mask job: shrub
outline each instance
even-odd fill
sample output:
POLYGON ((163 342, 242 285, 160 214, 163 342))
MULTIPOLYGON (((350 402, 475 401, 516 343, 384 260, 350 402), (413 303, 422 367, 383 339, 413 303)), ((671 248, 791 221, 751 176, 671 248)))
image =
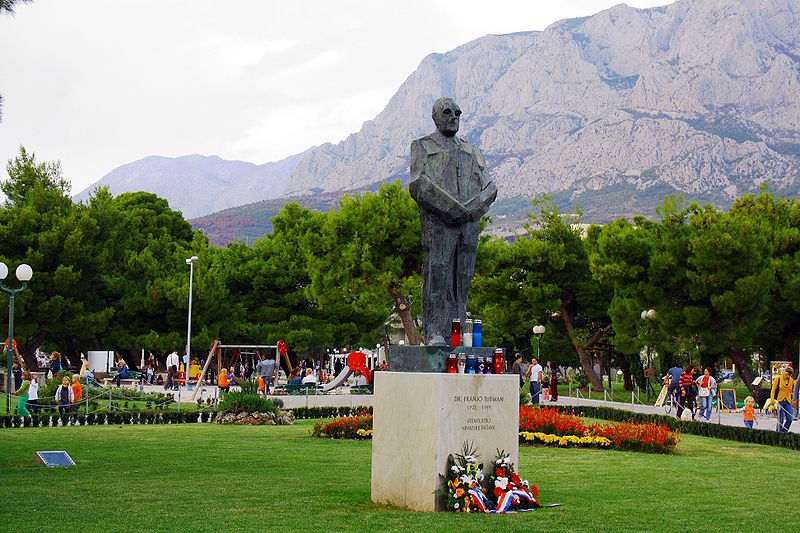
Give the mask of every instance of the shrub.
POLYGON ((248 394, 240 392, 229 392, 223 398, 218 407, 218 411, 226 413, 231 412, 235 413, 244 412, 268 412, 277 413, 278 409, 274 403, 257 394, 248 394))
POLYGON ((245 394, 258 394, 258 383, 254 380, 247 380, 245 381, 241 381, 240 384, 241 388, 241 392, 245 394))

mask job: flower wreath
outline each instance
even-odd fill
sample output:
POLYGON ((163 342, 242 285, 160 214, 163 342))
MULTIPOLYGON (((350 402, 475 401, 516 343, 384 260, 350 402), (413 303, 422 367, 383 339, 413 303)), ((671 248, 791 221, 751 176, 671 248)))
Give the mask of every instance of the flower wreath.
POLYGON ((529 484, 527 480, 521 480, 515 471, 509 455, 498 450, 497 455, 492 464, 492 471, 488 480, 488 487, 493 490, 487 494, 487 489, 483 484, 485 477, 482 472, 483 466, 478 460, 478 449, 473 443, 465 443, 460 454, 448 454, 447 465, 447 475, 443 476, 444 487, 437 492, 445 498, 447 510, 458 512, 478 512, 500 514, 511 512, 533 510, 539 507, 537 486, 529 484))
POLYGON ((538 489, 536 485, 532 485, 526 480, 520 479, 511 460, 510 455, 503 451, 498 450, 492 466, 488 484, 491 491, 488 497, 496 513, 504 513, 515 510, 520 511, 532 510, 540 507, 538 500, 538 489))
POLYGON ((439 491, 446 497, 446 506, 448 510, 458 512, 482 512, 474 505, 475 498, 485 497, 485 489, 480 486, 484 479, 483 466, 477 459, 477 447, 472 443, 464 443, 461 454, 449 454, 447 461, 447 473, 445 477, 445 488, 439 491))

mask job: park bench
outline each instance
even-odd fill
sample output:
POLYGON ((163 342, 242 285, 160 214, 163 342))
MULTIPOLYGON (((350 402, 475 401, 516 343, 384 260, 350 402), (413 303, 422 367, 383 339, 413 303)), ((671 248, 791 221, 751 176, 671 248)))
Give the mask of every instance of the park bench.
POLYGON ((307 392, 311 394, 317 394, 317 385, 314 383, 310 383, 306 384, 288 384, 284 387, 287 394, 304 394, 307 392))
POLYGON ((367 385, 357 385, 351 386, 350 391, 351 394, 373 394, 373 387, 372 383, 367 385))

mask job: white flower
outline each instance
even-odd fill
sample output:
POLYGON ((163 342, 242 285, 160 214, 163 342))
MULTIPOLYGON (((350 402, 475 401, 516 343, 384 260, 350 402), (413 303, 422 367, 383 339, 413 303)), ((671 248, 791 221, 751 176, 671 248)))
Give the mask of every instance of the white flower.
POLYGON ((457 465, 453 465, 451 468, 451 470, 455 473, 459 472, 459 467, 457 465))
POLYGON ((459 503, 455 503, 454 506, 455 509, 457 509, 461 506, 460 505, 459 503))
POLYGON ((478 482, 479 482, 483 481, 484 477, 483 473, 482 472, 478 472, 476 475, 476 478, 478 482))
POLYGON ((462 475, 460 479, 468 488, 474 480, 473 476, 469 475, 462 475))
POLYGON ((508 478, 504 477, 500 477, 495 480, 495 487, 499 487, 505 490, 508 484, 508 478))
POLYGON ((465 460, 470 463, 474 463, 477 462, 477 458, 471 455, 469 455, 465 457, 465 460))
POLYGON ((526 480, 521 480, 521 486, 524 487, 529 487, 529 483, 528 480, 524 479, 526 480))

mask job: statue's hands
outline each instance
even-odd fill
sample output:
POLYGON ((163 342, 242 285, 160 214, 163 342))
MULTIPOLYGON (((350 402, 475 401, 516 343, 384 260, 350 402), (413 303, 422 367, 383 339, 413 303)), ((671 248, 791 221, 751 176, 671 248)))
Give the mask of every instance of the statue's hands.
POLYGON ((458 225, 462 224, 470 219, 470 214, 461 204, 456 201, 451 201, 442 215, 443 222, 448 225, 458 225))

